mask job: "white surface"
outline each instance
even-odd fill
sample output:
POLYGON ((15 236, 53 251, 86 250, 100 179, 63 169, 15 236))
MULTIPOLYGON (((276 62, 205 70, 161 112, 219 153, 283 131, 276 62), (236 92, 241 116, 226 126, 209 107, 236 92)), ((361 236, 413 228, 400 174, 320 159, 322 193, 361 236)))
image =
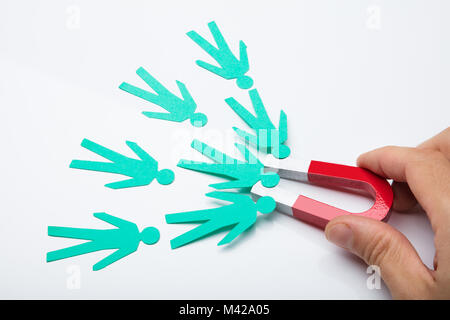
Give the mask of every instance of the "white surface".
MULTIPOLYGON (((233 150, 232 125, 244 126, 222 99, 232 96, 248 105, 248 96, 231 81, 226 81, 196 67, 194 60, 209 58, 184 33, 193 29, 208 37, 207 22, 215 20, 234 49, 241 38, 247 43, 252 76, 271 117, 277 122, 280 108, 287 113, 289 121, 289 143, 294 156, 352 165, 360 153, 387 144, 414 146, 448 126, 450 117, 449 20, 450 2, 444 1, 253 1, 2 1, 0 5, 0 124, 2 156, 0 247, 0 298, 343 298, 382 299, 390 297, 384 285, 379 291, 366 288, 366 266, 357 259, 328 243, 322 231, 281 214, 275 214, 259 219, 256 226, 228 247, 216 247, 223 233, 175 250, 170 250, 169 240, 191 227, 183 225, 165 225, 163 214, 212 207, 217 204, 204 196, 216 178, 174 167, 180 157, 202 159, 188 147, 194 136, 225 151, 233 150), (47 237, 46 229, 48 225, 104 228, 106 224, 93 218, 92 213, 103 211, 137 223, 141 228, 150 225, 158 227, 162 235, 159 244, 152 246, 141 245, 137 252, 99 272, 91 272, 92 265, 108 253, 101 252, 45 264, 46 252, 74 244, 72 240, 47 237), (84 137, 131 156, 124 140, 135 141, 157 158, 162 166, 174 168, 177 177, 171 186, 158 185, 114 191, 102 185, 120 179, 115 175, 68 169, 71 159, 99 159, 79 145, 84 137), (134 70, 144 67, 172 90, 176 89, 175 79, 186 83, 201 111, 208 115, 209 123, 204 129, 193 129, 188 122, 181 124, 148 119, 139 112, 158 108, 120 90, 117 86, 123 81, 143 85, 134 70), (67 289, 70 266, 80 267, 80 289, 67 289), (379 22, 373 15, 378 9, 381 14, 379 22), (79 25, 75 16, 78 10, 80 14, 79 25)), ((431 229, 423 213, 393 214, 389 223, 403 231, 413 243, 426 264, 431 266, 434 253, 431 229)), ((338 197, 331 191, 296 184, 306 195, 351 210, 360 211, 370 206, 368 200, 354 196, 338 197)))

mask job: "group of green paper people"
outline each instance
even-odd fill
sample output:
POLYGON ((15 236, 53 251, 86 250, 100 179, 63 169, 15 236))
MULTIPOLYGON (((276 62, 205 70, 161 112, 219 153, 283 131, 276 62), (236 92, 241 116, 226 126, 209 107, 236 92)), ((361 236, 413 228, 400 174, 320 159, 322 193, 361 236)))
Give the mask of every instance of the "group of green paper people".
MULTIPOLYGON (((206 193, 207 197, 225 201, 230 204, 216 208, 169 214, 165 215, 167 224, 180 223, 200 223, 197 227, 171 240, 171 248, 174 249, 227 228, 228 232, 218 245, 228 244, 256 222, 257 213, 268 214, 275 210, 276 204, 272 197, 261 197, 255 203, 249 194, 217 191, 206 193)), ((140 231, 134 223, 103 213, 94 213, 94 217, 113 225, 112 229, 92 229, 49 226, 48 236, 87 240, 81 244, 47 253, 47 262, 63 259, 100 250, 115 249, 115 251, 94 265, 92 270, 100 270, 137 250, 140 242, 150 245, 158 242, 160 235, 156 228, 148 227, 140 231)), ((276 186, 280 179, 277 173, 264 171, 264 166, 245 144, 235 143, 236 147, 244 157, 245 161, 233 158, 195 139, 190 146, 214 162, 210 163, 187 160, 180 160, 178 166, 184 168, 228 178, 229 181, 209 185, 217 190, 237 188, 246 191, 258 182, 268 188, 276 186)), ((158 169, 158 162, 136 143, 127 140, 126 144, 140 159, 129 158, 85 138, 81 145, 85 148, 105 158, 108 162, 78 160, 71 161, 70 168, 98 171, 119 174, 129 177, 129 179, 106 184, 108 188, 117 189, 149 185, 155 178, 159 184, 168 185, 174 181, 174 172, 169 169, 158 169)), ((285 113, 281 110, 278 129, 274 126, 268 115, 257 90, 253 89, 247 91, 254 109, 254 115, 233 98, 224 99, 228 105, 254 132, 253 134, 235 127, 232 128, 245 142, 280 159, 288 157, 290 153, 289 147, 284 144, 287 139, 287 118, 285 113)), ((182 98, 172 93, 143 68, 138 68, 137 73, 154 92, 150 92, 125 82, 118 88, 161 107, 168 112, 142 112, 149 118, 179 122, 189 119, 193 126, 202 127, 208 122, 205 114, 196 112, 197 105, 183 82, 177 81, 182 98)), ((210 43, 193 30, 186 34, 214 59, 220 66, 215 66, 203 61, 196 61, 197 65, 226 79, 235 79, 238 87, 242 89, 251 89, 254 80, 245 74, 249 71, 247 48, 242 40, 239 45, 239 59, 234 56, 214 21, 208 25, 217 47, 210 43)))

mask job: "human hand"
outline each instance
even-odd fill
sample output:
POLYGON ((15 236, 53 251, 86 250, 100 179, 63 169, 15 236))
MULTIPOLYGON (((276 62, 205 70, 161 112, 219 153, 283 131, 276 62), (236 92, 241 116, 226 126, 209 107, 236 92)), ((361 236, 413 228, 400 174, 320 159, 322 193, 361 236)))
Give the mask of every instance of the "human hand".
POLYGON ((330 221, 326 226, 325 233, 328 240, 360 257, 369 265, 376 265, 380 267, 381 276, 389 289, 394 299, 450 299, 450 127, 415 148, 389 146, 377 149, 361 155, 358 159, 358 166, 366 168, 383 177, 394 180, 393 187, 394 196, 393 209, 397 211, 408 211, 419 203, 426 213, 431 223, 434 234, 435 255, 434 260, 434 271, 424 265, 413 246, 405 236, 396 229, 386 223, 369 218, 355 215, 340 216, 330 221))

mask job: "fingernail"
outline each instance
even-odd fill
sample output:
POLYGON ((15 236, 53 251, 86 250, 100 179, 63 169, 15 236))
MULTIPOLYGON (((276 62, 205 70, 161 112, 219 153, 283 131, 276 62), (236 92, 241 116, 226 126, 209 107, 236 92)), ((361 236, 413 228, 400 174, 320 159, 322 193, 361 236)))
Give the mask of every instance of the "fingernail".
POLYGON ((332 227, 326 234, 327 239, 331 242, 338 246, 342 247, 346 249, 351 249, 353 240, 353 235, 352 231, 346 224, 340 223, 332 227))

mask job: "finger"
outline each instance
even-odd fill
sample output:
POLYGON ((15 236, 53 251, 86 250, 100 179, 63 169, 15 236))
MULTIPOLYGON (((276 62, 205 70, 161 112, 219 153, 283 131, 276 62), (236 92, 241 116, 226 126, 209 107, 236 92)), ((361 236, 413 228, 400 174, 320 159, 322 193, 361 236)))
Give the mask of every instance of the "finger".
POLYGON ((417 201, 411 191, 407 183, 394 181, 392 185, 393 193, 394 197, 393 204, 393 209, 398 212, 405 212, 412 209, 417 203, 417 201))
POLYGON ((330 221, 327 225, 325 231, 327 239, 335 244, 348 250, 362 259, 369 265, 374 265, 380 268, 381 276, 392 294, 393 298, 402 299, 425 298, 434 281, 430 270, 423 264, 414 248, 404 235, 387 224, 370 218, 354 215, 347 215, 338 217, 330 221))
POLYGON ((447 128, 435 136, 422 143, 417 147, 419 148, 427 148, 439 151, 443 153, 446 158, 450 160, 450 127, 447 128))
POLYGON ((439 228, 444 230, 444 235, 450 233, 450 163, 440 152, 426 149, 399 147, 384 147, 361 155, 358 159, 358 165, 368 169, 384 177, 393 179, 399 182, 407 182, 416 199, 427 213, 434 231, 436 232, 439 228))

